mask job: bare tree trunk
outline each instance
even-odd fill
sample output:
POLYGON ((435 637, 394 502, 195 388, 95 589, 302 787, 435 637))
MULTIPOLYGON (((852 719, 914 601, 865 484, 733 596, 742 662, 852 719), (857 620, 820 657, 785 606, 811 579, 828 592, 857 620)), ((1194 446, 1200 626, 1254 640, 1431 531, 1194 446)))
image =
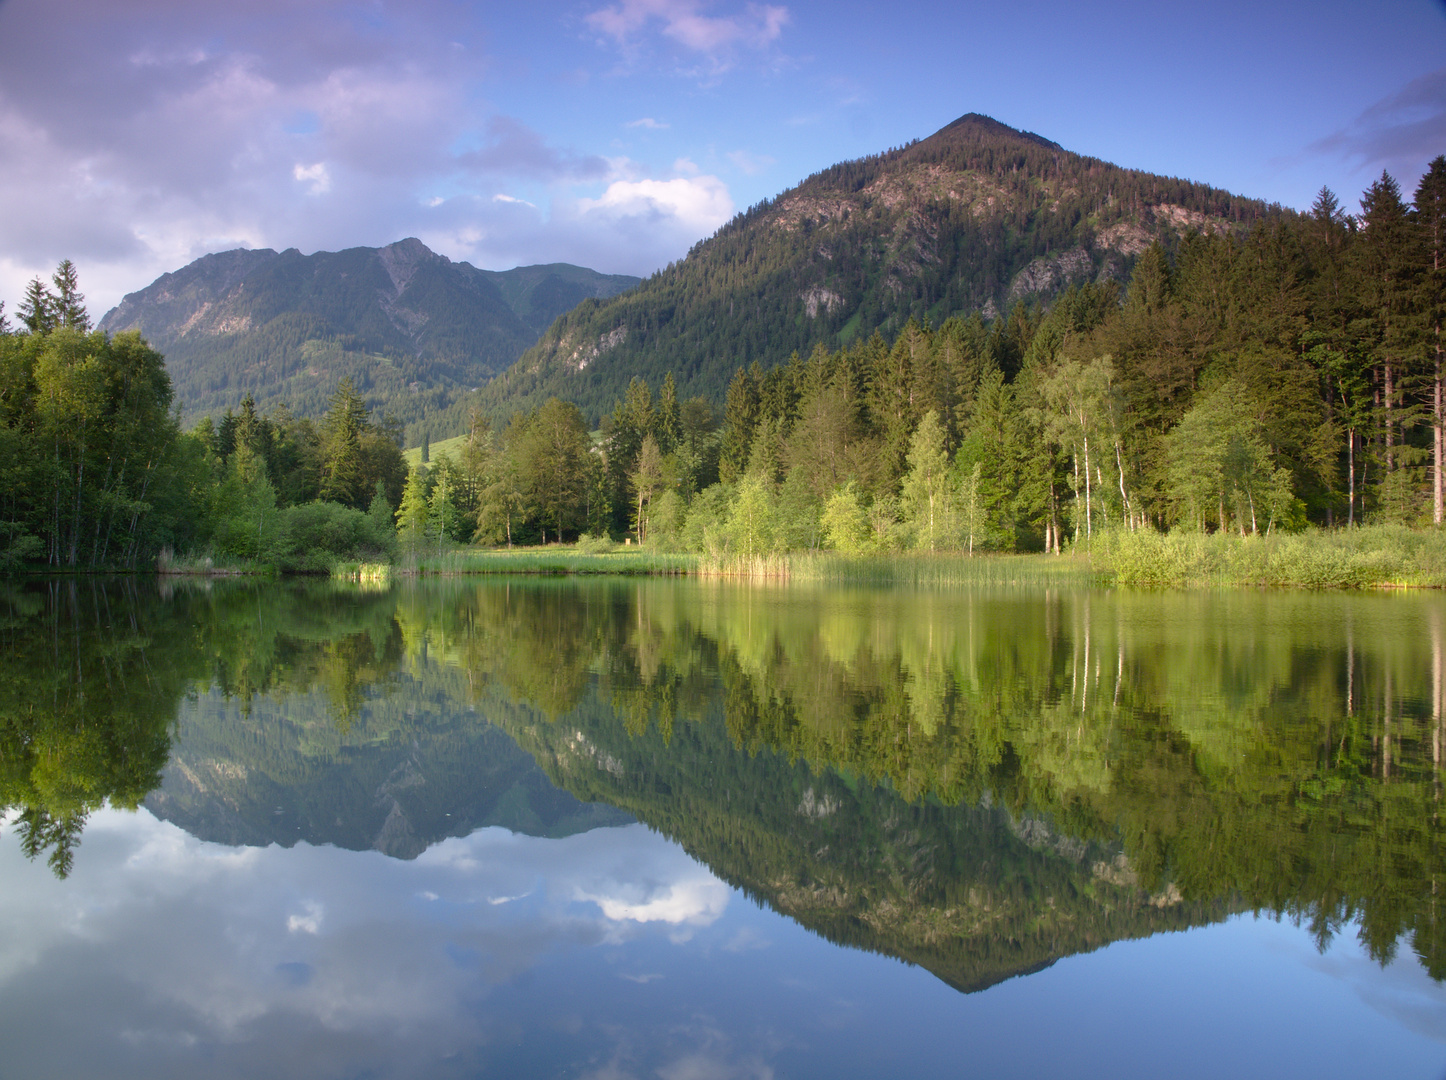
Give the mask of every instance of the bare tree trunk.
POLYGON ((1436 349, 1433 410, 1434 471, 1433 484, 1433 521, 1438 526, 1443 525, 1443 513, 1446 509, 1446 486, 1443 482, 1443 459, 1446 455, 1446 431, 1443 426, 1443 395, 1442 348, 1440 338, 1440 325, 1436 329, 1436 349))
POLYGON ((1395 439, 1393 408, 1394 388, 1393 365, 1388 361, 1384 367, 1385 448, 1385 472, 1388 476, 1395 468, 1395 457, 1394 453, 1395 439))
POLYGON ((1355 449, 1357 436, 1356 430, 1353 426, 1349 430, 1348 453, 1349 488, 1348 519, 1348 525, 1355 526, 1356 483, 1355 449))

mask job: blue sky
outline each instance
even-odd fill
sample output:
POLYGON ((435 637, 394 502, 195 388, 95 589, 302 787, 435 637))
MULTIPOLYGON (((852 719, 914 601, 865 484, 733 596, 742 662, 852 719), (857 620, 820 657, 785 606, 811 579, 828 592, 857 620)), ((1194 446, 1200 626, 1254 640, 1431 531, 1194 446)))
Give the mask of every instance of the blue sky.
POLYGON ((1426 162, 1446 149, 1446 4, 1441 1, 1214 3, 751 3, 732 0, 587 0, 537 4, 303 0, 0 0, 0 295, 13 305, 28 278, 73 258, 94 313, 203 253, 240 246, 331 250, 418 236, 439 252, 492 269, 555 260, 644 275, 684 253, 735 213, 832 163, 924 137, 965 112, 981 112, 1096 157, 1303 208, 1325 183, 1353 210, 1362 189, 1387 168, 1410 194, 1426 162))

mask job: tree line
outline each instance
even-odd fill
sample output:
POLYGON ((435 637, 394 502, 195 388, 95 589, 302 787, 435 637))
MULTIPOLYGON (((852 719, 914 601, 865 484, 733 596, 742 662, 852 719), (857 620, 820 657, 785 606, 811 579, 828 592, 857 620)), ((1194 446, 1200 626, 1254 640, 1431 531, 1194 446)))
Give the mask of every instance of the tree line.
POLYGON ((478 420, 468 446, 486 444, 492 462, 525 445, 541 416, 570 411, 575 473, 559 465, 544 485, 528 448, 512 458, 524 477, 510 511, 474 515, 483 539, 518 535, 517 519, 549 523, 552 535, 605 531, 660 545, 750 557, 785 550, 1051 550, 1105 528, 1221 530, 1245 534, 1376 521, 1442 523, 1443 388, 1441 324, 1446 302, 1446 158, 1436 158, 1409 203, 1387 173, 1364 192, 1360 217, 1346 216, 1334 194, 1323 188, 1307 216, 1261 222, 1243 234, 1195 233, 1170 251, 1158 243, 1141 253, 1126 288, 1106 280, 1069 289, 1048 306, 1019 303, 999 319, 953 318, 936 327, 912 319, 890 343, 878 334, 841 349, 819 346, 769 371, 755 363, 734 373, 720 424, 701 397, 680 406, 671 374, 656 393, 638 376, 604 419, 598 444, 587 454, 581 413, 558 400, 515 418, 498 440, 478 420))
POLYGON ((0 306, 0 572, 38 566, 68 571, 150 566, 164 553, 246 560, 300 570, 324 570, 333 557, 386 557, 395 544, 393 518, 406 478, 398 424, 389 418, 377 421, 347 380, 342 380, 321 423, 295 418, 283 407, 261 416, 250 397, 217 424, 208 419, 182 432, 164 359, 135 332, 110 335, 92 328, 74 265, 67 259, 47 283, 37 278, 28 285, 13 327, 0 306))

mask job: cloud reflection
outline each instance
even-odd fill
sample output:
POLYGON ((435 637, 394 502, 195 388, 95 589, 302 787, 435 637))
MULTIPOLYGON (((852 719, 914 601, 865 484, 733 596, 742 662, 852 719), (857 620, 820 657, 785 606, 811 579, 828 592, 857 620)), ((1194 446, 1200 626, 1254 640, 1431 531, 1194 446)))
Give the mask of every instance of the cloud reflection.
MULTIPOLYGON (((66 882, 22 858, 10 828, 0 848, 0 1039, 14 1075, 308 1075, 357 1072, 389 1077, 434 1072, 441 1062, 473 1062, 489 1044, 533 1020, 495 994, 502 983, 526 987, 536 968, 561 951, 584 970, 605 960, 579 961, 575 950, 631 942, 666 950, 670 930, 707 926, 724 914, 731 891, 672 844, 636 824, 550 841, 493 828, 439 843, 412 863, 329 847, 231 848, 201 842, 148 814, 105 810, 94 815, 85 834, 85 855, 66 882)), ((598 972, 616 988, 616 971, 598 972)))

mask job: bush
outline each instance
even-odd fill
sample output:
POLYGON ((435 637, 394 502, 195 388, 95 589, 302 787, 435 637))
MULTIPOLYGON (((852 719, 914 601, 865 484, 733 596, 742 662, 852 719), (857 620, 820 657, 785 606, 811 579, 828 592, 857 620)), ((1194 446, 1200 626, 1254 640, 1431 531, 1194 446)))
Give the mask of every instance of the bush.
POLYGON ((618 544, 605 535, 595 537, 584 532, 578 539, 576 543, 576 551, 585 554, 595 554, 612 552, 618 548, 618 544))
POLYGON ((338 561, 366 563, 388 562, 394 554, 395 532, 388 527, 381 527, 375 517, 337 503, 317 501, 287 508, 282 511, 276 560, 279 570, 295 573, 314 573, 329 572, 338 561))

